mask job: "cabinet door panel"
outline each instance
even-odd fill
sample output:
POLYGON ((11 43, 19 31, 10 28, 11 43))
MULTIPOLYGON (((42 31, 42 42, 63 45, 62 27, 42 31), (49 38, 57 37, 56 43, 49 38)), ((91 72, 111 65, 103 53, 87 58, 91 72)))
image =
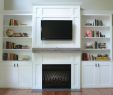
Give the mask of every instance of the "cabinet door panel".
POLYGON ((98 72, 97 74, 98 71, 96 66, 95 68, 95 64, 87 64, 87 63, 83 65, 82 68, 83 68, 82 71, 82 86, 84 87, 88 87, 86 88, 90 87, 94 87, 98 84, 96 84, 98 81, 98 72))
POLYGON ((20 65, 19 63, 19 82, 20 88, 32 88, 32 64, 28 63, 28 64, 21 63, 20 65))
POLYGON ((100 74, 100 78, 99 79, 101 80, 99 80, 101 88, 102 87, 110 87, 112 84, 112 73, 111 75, 112 71, 112 67, 111 64, 107 63, 108 64, 100 64, 100 70, 99 68, 100 72, 99 70, 100 74))
POLYGON ((0 69, 1 73, 0 71, 0 81, 1 87, 5 87, 14 88, 18 88, 18 68, 14 67, 14 65, 10 65, 6 64, 4 66, 3 64, 1 68, 0 69))

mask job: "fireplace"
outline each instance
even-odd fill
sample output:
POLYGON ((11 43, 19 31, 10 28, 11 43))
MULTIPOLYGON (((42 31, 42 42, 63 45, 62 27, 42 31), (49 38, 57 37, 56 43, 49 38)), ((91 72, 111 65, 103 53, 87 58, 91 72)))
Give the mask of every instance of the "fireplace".
POLYGON ((43 64, 42 67, 42 89, 50 89, 48 88, 53 89, 55 88, 56 89, 70 89, 71 87, 71 64, 43 64))
POLYGON ((33 53, 34 58, 33 63, 34 63, 33 66, 33 81, 34 79, 33 84, 33 89, 39 89, 37 90, 47 89, 45 88, 50 89, 56 89, 60 90, 64 88, 65 89, 74 90, 79 91, 80 89, 80 67, 81 61, 80 63, 81 56, 82 55, 78 52, 69 53, 65 51, 66 52, 51 51, 53 52, 45 52, 37 53, 33 53), (65 77, 67 81, 64 81, 65 77), (59 85, 60 83, 60 87, 59 85))

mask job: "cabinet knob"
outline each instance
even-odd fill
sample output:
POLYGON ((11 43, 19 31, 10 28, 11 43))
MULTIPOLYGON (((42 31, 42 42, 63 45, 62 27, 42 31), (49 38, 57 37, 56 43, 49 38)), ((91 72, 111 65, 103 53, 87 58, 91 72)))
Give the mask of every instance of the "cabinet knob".
POLYGON ((18 63, 17 66, 18 68, 18 63))
POLYGON ((15 63, 14 66, 15 68, 15 63))
POLYGON ((98 62, 98 67, 100 67, 100 64, 98 62))
POLYGON ((95 64, 95 67, 97 67, 97 64, 95 64))

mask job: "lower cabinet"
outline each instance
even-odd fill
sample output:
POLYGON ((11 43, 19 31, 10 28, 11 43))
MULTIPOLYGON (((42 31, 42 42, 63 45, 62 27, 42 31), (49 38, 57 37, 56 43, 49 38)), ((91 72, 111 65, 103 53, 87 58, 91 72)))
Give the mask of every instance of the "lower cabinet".
POLYGON ((10 63, 6 64, 8 63, 4 64, 0 64, 0 87, 3 88, 11 88, 9 87, 14 88, 18 88, 19 82, 19 75, 18 68, 16 68, 16 64, 11 64, 13 63, 9 64, 10 63))
POLYGON ((9 62, 9 64, 7 61, 6 63, 0 64, 0 87, 3 88, 32 88, 32 64, 28 62, 29 63, 25 62, 27 63, 23 62, 22 63, 20 62, 11 62, 13 63, 9 62))
POLYGON ((113 84, 112 81, 112 63, 110 62, 82 62, 82 87, 85 88, 100 88, 109 87, 113 87, 112 84, 113 84))

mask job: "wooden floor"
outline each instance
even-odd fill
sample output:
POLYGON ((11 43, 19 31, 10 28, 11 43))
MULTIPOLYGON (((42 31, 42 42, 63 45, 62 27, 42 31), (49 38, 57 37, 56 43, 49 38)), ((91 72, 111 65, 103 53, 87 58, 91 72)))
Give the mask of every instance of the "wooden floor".
POLYGON ((0 95, 113 95, 113 89, 109 88, 111 89, 106 88, 108 89, 83 89, 79 92, 75 92, 65 91, 64 92, 62 91, 58 92, 60 91, 53 92, 55 91, 47 91, 39 92, 30 90, 26 90, 14 89, 0 89, 0 95))

